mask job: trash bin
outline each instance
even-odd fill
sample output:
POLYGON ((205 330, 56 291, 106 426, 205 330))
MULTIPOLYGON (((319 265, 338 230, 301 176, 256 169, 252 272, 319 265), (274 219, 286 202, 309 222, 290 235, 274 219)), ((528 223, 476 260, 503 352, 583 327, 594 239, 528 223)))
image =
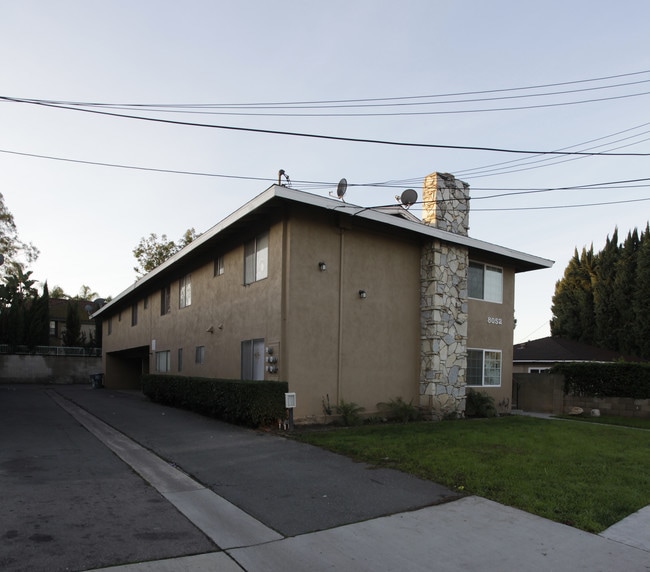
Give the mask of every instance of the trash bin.
POLYGON ((103 373, 96 373, 90 375, 90 381, 93 389, 102 388, 103 386, 103 373))

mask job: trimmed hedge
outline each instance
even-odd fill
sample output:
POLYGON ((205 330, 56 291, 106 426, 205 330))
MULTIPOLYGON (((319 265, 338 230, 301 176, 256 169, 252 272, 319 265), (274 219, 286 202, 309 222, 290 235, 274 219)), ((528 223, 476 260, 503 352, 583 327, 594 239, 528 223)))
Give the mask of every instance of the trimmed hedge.
POLYGON ((271 424, 286 417, 284 394, 288 391, 288 382, 251 381, 231 380, 156 374, 147 374, 142 376, 142 392, 153 401, 163 404, 190 410, 231 423, 255 427, 271 424))
POLYGON ((615 362, 613 363, 576 363, 558 364, 551 369, 551 373, 563 374, 565 379, 564 386, 564 394, 589 397, 622 397, 636 399, 650 399, 650 364, 641 363, 615 362))

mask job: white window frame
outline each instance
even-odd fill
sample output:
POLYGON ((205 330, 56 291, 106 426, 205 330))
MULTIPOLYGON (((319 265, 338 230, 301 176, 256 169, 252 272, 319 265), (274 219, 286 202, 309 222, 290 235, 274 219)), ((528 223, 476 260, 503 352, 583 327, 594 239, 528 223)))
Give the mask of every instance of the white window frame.
POLYGON ((502 351, 495 349, 467 348, 468 357, 466 383, 470 387, 500 387, 502 383, 503 366, 502 351), (470 352, 481 352, 481 384, 470 381, 470 352), (495 361, 497 357, 498 374, 494 375, 497 370, 494 369, 495 361), (498 376, 498 383, 491 383, 489 379, 494 379, 498 376))
POLYGON ((179 308, 183 308, 187 307, 191 305, 192 291, 191 278, 191 274, 187 274, 179 280, 179 308))
POLYGON ((468 269, 468 296, 471 298, 490 302, 499 303, 503 303, 503 268, 475 261, 470 261, 468 269), (476 272, 480 266, 481 273, 481 293, 471 290, 473 282, 470 277, 473 268, 476 272))
POLYGON ((529 367, 528 369, 528 373, 540 374, 549 372, 551 368, 549 367, 529 367))
POLYGON ((268 277, 269 232, 266 231, 244 245, 244 286, 268 277))
POLYGON ((155 353, 156 365, 156 372, 161 373, 166 373, 170 371, 171 367, 171 352, 168 350, 164 351, 158 351, 155 353))

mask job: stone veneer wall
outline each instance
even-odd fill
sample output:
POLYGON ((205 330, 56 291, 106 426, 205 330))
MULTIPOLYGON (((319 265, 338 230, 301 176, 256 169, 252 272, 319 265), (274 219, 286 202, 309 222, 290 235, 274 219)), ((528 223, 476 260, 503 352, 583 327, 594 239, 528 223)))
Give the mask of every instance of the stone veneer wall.
POLYGON ((433 417, 442 418, 451 414, 463 416, 465 408, 467 319, 468 315, 467 284, 468 252, 466 248, 451 245, 435 240, 423 248, 421 259, 421 333, 420 406, 430 408, 433 417))
MULTIPOLYGON (((420 277, 421 283, 420 307, 421 311, 421 360, 419 390, 421 406, 429 409, 433 417, 440 418, 450 415, 464 416, 466 392, 468 296, 467 288, 468 248, 434 239, 422 249, 420 277)), ((433 173, 425 178, 423 186, 423 222, 442 230, 466 236, 469 226, 468 185, 449 174, 433 173)))

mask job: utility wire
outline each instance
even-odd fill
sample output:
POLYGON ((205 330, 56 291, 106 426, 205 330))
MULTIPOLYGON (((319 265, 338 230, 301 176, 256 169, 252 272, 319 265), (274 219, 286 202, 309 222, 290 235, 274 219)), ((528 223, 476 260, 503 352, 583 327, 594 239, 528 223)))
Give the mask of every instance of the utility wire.
POLYGON ((473 209, 474 212, 481 211, 481 212, 494 211, 515 211, 538 210, 573 208, 579 208, 597 206, 617 205, 622 204, 650 201, 650 197, 644 198, 596 203, 587 203, 567 205, 540 206, 536 207, 519 207, 497 208, 479 208, 473 209))
MULTIPOLYGON (((490 94, 532 90, 581 84, 636 76, 650 73, 650 70, 642 70, 636 72, 586 79, 518 87, 497 89, 410 96, 329 100, 277 102, 257 102, 251 103, 191 104, 148 103, 122 103, 116 104, 97 102, 87 102, 56 100, 42 100, 50 103, 60 105, 89 106, 116 106, 132 108, 159 108, 192 109, 241 108, 280 108, 329 105, 349 108, 348 104, 402 101, 490 94)), ((632 85, 646 82, 650 80, 639 81, 589 88, 584 90, 602 89, 632 85)), ((545 94, 531 94, 535 95, 547 95, 545 94)))
MULTIPOLYGON (((515 106, 481 108, 475 109, 461 109, 433 111, 365 112, 329 113, 312 113, 248 112, 222 111, 200 112, 196 111, 142 108, 134 106, 118 106, 91 104, 69 104, 40 100, 22 100, 29 103, 37 103, 54 107, 93 111, 89 107, 100 107, 105 109, 150 111, 160 113, 177 113, 242 117, 360 117, 383 117, 441 115, 452 115, 456 114, 527 110, 549 108, 617 100, 650 95, 649 91, 573 101, 515 106)), ((426 105, 447 105, 454 103, 463 103, 489 101, 489 99, 476 99, 445 102, 430 102, 426 105)), ((421 103, 405 103, 401 104, 391 104, 391 106, 404 105, 425 105, 421 103)), ((531 95, 524 96, 513 96, 497 99, 506 99, 526 97, 534 97, 531 95)), ((539 96, 547 94, 537 94, 534 96, 539 96)))
MULTIPOLYGON (((0 153, 26 157, 97 166, 162 173, 257 181, 274 182, 278 177, 262 177, 233 175, 205 172, 156 168, 105 162, 76 159, 1 149, 0 153)), ((650 185, 629 185, 634 183, 650 182, 650 178, 631 179, 566 186, 541 188, 471 187, 472 192, 479 191, 505 191, 499 194, 483 197, 471 197, 472 200, 480 200, 520 194, 531 194, 558 191, 644 188, 650 185)), ((348 187, 401 188, 408 186, 399 181, 383 183, 348 183, 348 187)), ((332 182, 301 180, 294 179, 293 182, 297 184, 310 185, 310 189, 323 188, 336 188, 338 183, 332 182)))
POLYGON ((454 145, 419 143, 348 137, 274 130, 188 122, 118 113, 51 104, 38 100, 29 100, 0 96, 0 100, 29 104, 113 117, 174 125, 208 128, 232 131, 277 135, 325 140, 419 148, 428 148, 462 150, 534 155, 583 156, 612 156, 641 157, 650 156, 650 153, 617 153, 595 152, 559 151, 540 151, 477 146, 454 145))

